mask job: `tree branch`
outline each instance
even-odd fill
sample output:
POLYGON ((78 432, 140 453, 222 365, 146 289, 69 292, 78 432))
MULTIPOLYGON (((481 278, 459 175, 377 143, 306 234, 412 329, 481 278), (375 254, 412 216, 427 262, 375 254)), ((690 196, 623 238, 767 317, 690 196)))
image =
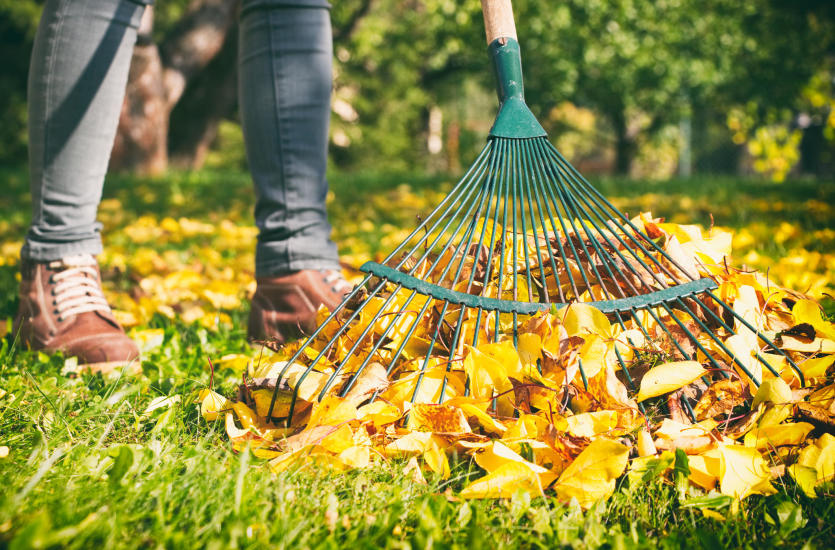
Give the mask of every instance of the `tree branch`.
POLYGON ((166 92, 166 100, 169 110, 179 101, 189 80, 204 68, 218 53, 222 47, 227 33, 234 22, 238 0, 193 0, 186 13, 161 44, 160 53, 164 67, 163 81, 166 92))

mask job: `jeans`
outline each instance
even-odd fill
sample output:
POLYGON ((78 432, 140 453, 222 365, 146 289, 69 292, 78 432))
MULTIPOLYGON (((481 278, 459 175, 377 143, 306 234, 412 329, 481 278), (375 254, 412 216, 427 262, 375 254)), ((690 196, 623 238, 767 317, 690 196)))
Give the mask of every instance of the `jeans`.
MULTIPOLYGON (((256 276, 263 277, 304 269, 339 269, 338 257, 324 209, 328 183, 325 178, 332 79, 332 44, 328 4, 323 0, 243 0, 240 19, 239 68, 239 100, 248 161, 256 193, 255 219, 259 234, 256 250, 256 276)), ((29 75, 29 158, 33 212, 21 255, 35 261, 49 261, 77 254, 101 252, 101 225, 95 218, 116 131, 139 21, 148 0, 47 0, 35 41, 29 75)))

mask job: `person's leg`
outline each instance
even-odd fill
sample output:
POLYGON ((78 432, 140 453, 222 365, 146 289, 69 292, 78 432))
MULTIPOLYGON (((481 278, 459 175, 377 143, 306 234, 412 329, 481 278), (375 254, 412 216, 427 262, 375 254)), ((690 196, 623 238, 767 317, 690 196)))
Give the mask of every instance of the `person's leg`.
POLYGON ((14 330, 25 346, 52 351, 60 350, 101 371, 136 359, 137 348, 118 325, 103 295, 97 266, 93 255, 101 252, 100 226, 95 219, 122 103, 137 30, 146 0, 46 0, 31 59, 28 90, 30 174, 33 209, 31 226, 21 252, 21 275, 20 304, 14 330))
POLYGON ((325 176, 332 81, 332 43, 328 3, 318 0, 244 0, 241 13, 239 61, 240 81, 239 98, 249 166, 255 184, 256 196, 255 218, 259 233, 256 255, 256 276, 264 277, 308 269, 339 269, 338 254, 330 238, 331 228, 327 220, 325 206, 327 187, 325 176))
POLYGON ((100 224, 96 222, 96 213, 123 100, 136 33, 144 7, 141 0, 47 0, 36 38, 30 66, 28 93, 29 128, 29 155, 32 204, 32 222, 23 247, 22 257, 36 261, 48 261, 82 253, 96 254, 101 251, 100 224))
POLYGON ((249 164, 256 190, 255 218, 259 233, 256 255, 257 290, 252 300, 249 328, 250 338, 284 341, 311 329, 319 306, 336 307, 350 287, 340 275, 337 250, 330 238, 331 228, 327 220, 325 205, 327 183, 325 178, 332 81, 332 42, 328 4, 322 0, 243 0, 240 27, 239 69, 241 114, 249 164))

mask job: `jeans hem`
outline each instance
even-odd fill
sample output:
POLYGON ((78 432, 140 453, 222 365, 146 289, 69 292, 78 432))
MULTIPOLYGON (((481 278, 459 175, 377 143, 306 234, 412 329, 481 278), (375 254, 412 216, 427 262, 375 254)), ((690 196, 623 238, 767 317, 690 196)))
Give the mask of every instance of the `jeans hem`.
POLYGON ((273 277, 292 272, 304 270, 340 270, 341 268, 338 260, 314 258, 308 259, 299 259, 288 261, 274 261, 256 264, 256 277, 260 278, 267 277, 273 277))
POLYGON ((22 258, 38 262, 45 262, 59 260, 66 257, 83 254, 89 254, 96 256, 102 252, 102 244, 100 239, 95 238, 66 243, 41 243, 29 241, 25 241, 20 254, 22 258))

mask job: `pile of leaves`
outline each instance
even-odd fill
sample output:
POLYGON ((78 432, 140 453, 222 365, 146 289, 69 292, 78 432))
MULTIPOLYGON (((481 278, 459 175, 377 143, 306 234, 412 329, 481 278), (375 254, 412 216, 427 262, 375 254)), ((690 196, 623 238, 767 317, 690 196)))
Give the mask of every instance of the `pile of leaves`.
MULTIPOLYGON (((820 485, 835 478, 835 325, 824 318, 817 302, 777 286, 761 274, 728 268, 731 236, 715 230, 704 234, 698 227, 665 224, 645 214, 635 220, 664 243, 680 265, 717 281, 717 293, 746 323, 731 320, 733 331, 719 324, 695 332, 694 342, 664 326, 672 326, 671 311, 659 308, 641 313, 642 330, 631 321, 614 320, 582 302, 522 320, 516 332, 509 330, 517 320, 488 317, 478 322, 469 314, 434 303, 416 333, 407 330, 424 304, 384 295, 327 349, 336 329, 325 330, 298 355, 299 344, 232 360, 248 362, 248 371, 236 397, 229 400, 208 388, 200 394, 200 408, 206 420, 222 420, 236 450, 251 449, 277 472, 299 468, 364 469, 395 458, 405 458, 404 473, 421 483, 427 470, 448 478, 453 460, 472 459, 485 472, 459 492, 465 498, 508 498, 521 489, 532 495, 552 495, 562 500, 576 499, 583 508, 611 495, 623 475, 638 484, 646 472, 666 472, 686 491, 717 493, 736 499, 775 492, 775 480, 794 484, 811 497, 820 485), (450 323, 450 331, 461 328, 462 342, 472 342, 474 330, 486 330, 482 343, 432 351, 425 343, 439 323, 450 323), (388 345, 341 360, 368 333, 368 343, 385 333, 388 345), (370 316, 385 307, 383 321, 367 332, 370 316), (405 341, 405 351, 394 366, 386 363, 405 341), (755 328, 775 345, 769 347, 749 327, 755 328), (308 368, 323 351, 330 354, 308 368), (408 309, 410 315, 388 315, 408 309)), ((479 254, 473 254, 470 269, 478 269, 479 254)))

